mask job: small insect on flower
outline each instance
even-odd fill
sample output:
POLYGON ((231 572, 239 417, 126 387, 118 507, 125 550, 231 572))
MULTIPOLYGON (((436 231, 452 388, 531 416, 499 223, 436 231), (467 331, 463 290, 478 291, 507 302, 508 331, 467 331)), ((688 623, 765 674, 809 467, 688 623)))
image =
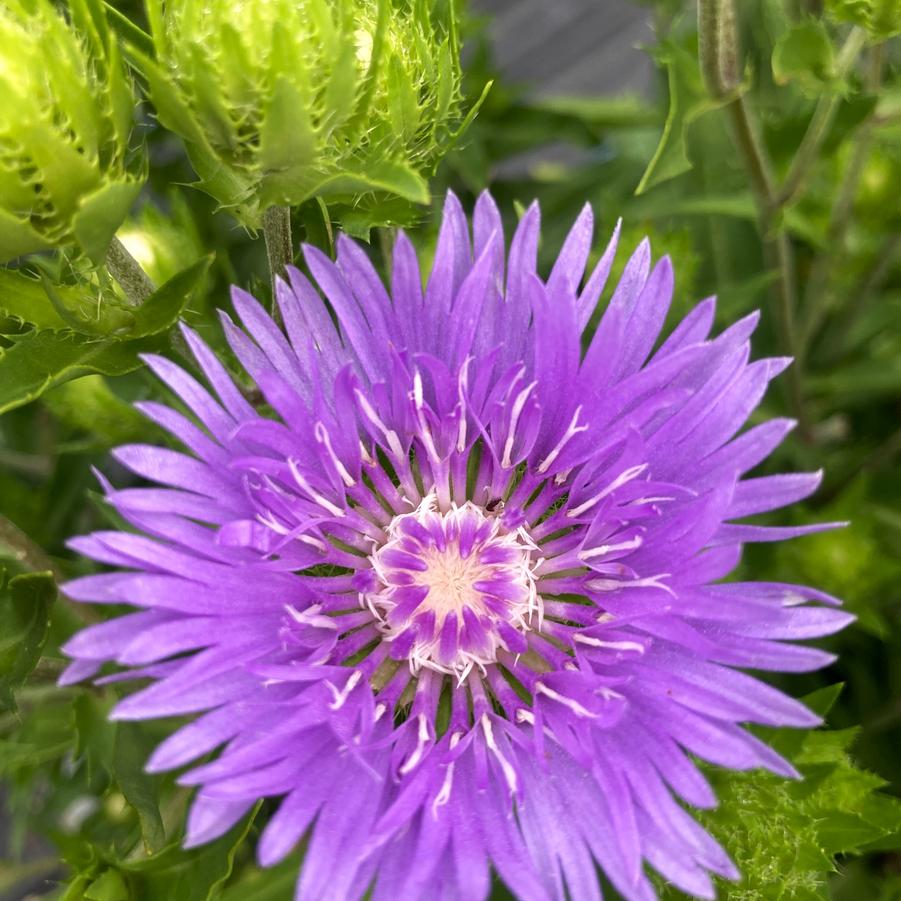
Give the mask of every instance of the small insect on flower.
POLYGON ((357 243, 339 238, 336 263, 311 246, 303 249, 316 286, 294 268, 276 291, 283 332, 252 297, 235 288, 233 302, 244 329, 221 314, 228 344, 276 415, 263 416, 246 400, 213 352, 186 326, 183 334, 211 391, 167 358, 146 361, 195 417, 152 402, 140 409, 184 444, 187 453, 144 445, 119 448, 116 459, 156 487, 106 488, 109 502, 136 532, 99 532, 71 542, 76 551, 117 569, 71 581, 65 590, 76 601, 132 604, 138 611, 88 628, 69 641, 67 683, 93 676, 107 660, 152 683, 121 701, 112 716, 134 719, 200 714, 160 744, 147 765, 154 772, 183 767, 215 751, 213 758, 182 773, 180 783, 197 787, 185 840, 192 847, 226 833, 262 796, 282 799, 260 836, 257 854, 265 867, 283 859, 307 836, 298 899, 485 899, 493 870, 520 899, 599 899, 597 866, 626 899, 653 899, 649 867, 690 895, 713 897, 712 875, 738 877, 727 855, 678 802, 709 808, 716 799, 691 757, 741 771, 759 766, 790 777, 795 770, 741 724, 808 727, 819 721, 806 707, 740 670, 806 671, 828 664, 830 655, 792 642, 837 632, 851 620, 830 596, 800 585, 721 581, 737 565, 743 542, 782 540, 830 526, 772 527, 739 522, 806 497, 819 485, 819 473, 745 478, 789 432, 792 422, 774 419, 738 433, 786 359, 748 360, 756 314, 711 337, 714 300, 703 301, 659 342, 673 289, 673 270, 666 257, 653 265, 647 240, 632 255, 597 328, 588 327, 613 263, 619 229, 583 282, 594 227, 589 207, 578 217, 547 279, 535 273, 540 210, 528 208, 506 252, 500 215, 489 194, 481 195, 470 227, 456 197, 448 196, 432 272, 423 291, 415 250, 400 233, 387 289, 357 243))

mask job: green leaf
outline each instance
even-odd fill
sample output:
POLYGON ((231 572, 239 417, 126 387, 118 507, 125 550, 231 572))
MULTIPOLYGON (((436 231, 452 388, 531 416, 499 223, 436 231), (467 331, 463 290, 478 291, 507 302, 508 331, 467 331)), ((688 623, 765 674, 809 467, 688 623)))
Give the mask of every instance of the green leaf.
POLYGON ((172 327, 178 320, 185 307, 190 300, 193 292, 202 281, 213 261, 214 255, 210 253, 170 279, 152 294, 140 307, 133 311, 134 324, 128 336, 133 339, 144 338, 162 333, 172 327))
POLYGON ((120 873, 113 869, 108 869, 97 879, 92 882, 86 889, 83 896, 86 901, 131 901, 128 889, 120 873))
POLYGON ((72 220, 72 228, 75 237, 85 254, 97 264, 103 263, 110 243, 115 233, 125 219, 143 184, 142 180, 125 180, 127 181, 108 182, 94 192, 81 199, 72 220))
POLYGON ((317 138, 308 110, 296 85, 283 76, 278 76, 260 127, 260 142, 258 158, 263 174, 262 205, 278 204, 283 205, 293 204, 306 195, 311 179, 311 168, 316 162, 317 138))
POLYGON ((220 901, 292 901, 298 879, 299 860, 292 854, 276 867, 269 869, 260 869, 256 867, 247 867, 241 879, 228 887, 222 894, 220 901))
POLYGON ((84 334, 96 335, 128 327, 133 323, 133 317, 130 313, 112 306, 95 297, 85 289, 70 285, 52 284, 48 281, 34 278, 19 270, 0 269, 0 314, 11 317, 40 329, 58 330, 73 329, 84 334))
POLYGON ((110 3, 104 0, 103 5, 112 27, 122 38, 125 42, 131 44, 149 57, 152 57, 154 50, 152 37, 135 24, 132 20, 110 3))
POLYGON ((111 775, 114 771, 114 751, 117 725, 108 719, 109 705, 91 694, 85 693, 79 695, 73 702, 76 736, 75 756, 79 760, 85 760, 89 776, 101 771, 111 775))
POLYGON ((0 352, 0 415, 36 399, 51 387, 85 374, 122 375, 142 366, 138 354, 160 350, 164 344, 163 336, 153 335, 135 340, 94 339, 72 333, 61 333, 46 331, 34 331, 14 338, 14 345, 0 352))
POLYGON ((635 191, 635 195, 640 195, 655 186, 683 174, 693 168, 687 150, 686 133, 690 124, 700 116, 720 105, 709 97, 703 86, 697 61, 694 55, 671 41, 664 41, 656 51, 655 58, 666 69, 669 89, 669 105, 662 135, 655 152, 635 191))
POLYGON ((850 23, 867 29, 873 40, 884 40, 901 33, 901 0, 826 0, 825 9, 828 16, 837 22, 850 23))
POLYGON ((4 585, 0 585, 0 713, 15 709, 14 692, 22 686, 39 661, 49 633, 50 623, 50 607, 56 595, 56 587, 52 573, 31 573, 15 576, 4 585))
MULTIPOLYGON (((805 732, 785 729, 770 733, 771 742, 796 765, 805 779, 797 783, 763 771, 741 772, 709 771, 720 804, 715 810, 699 812, 698 816, 734 859, 743 876, 739 883, 719 883, 717 896, 727 901, 765 901, 827 898, 827 878, 835 869, 834 856, 857 853, 897 833, 901 822, 901 801, 878 792, 884 781, 854 765, 846 750, 856 734, 853 730, 832 731, 827 729, 805 732)), ((840 687, 832 686, 803 699, 813 709, 824 711, 834 702, 840 687)), ((673 891, 663 891, 663 899, 677 897, 673 891)))
POLYGON ((155 855, 140 861, 128 860, 119 864, 119 868, 129 874, 129 879, 141 886, 138 897, 176 901, 212 901, 232 873, 235 856, 249 832, 261 805, 257 804, 248 817, 219 839, 197 849, 186 851, 174 844, 155 855))
POLYGON ((150 745, 140 724, 128 722, 118 722, 116 729, 113 756, 113 775, 127 801, 138 813, 144 846, 148 854, 154 854, 165 845, 165 832, 159 807, 161 779, 147 774, 144 769, 150 745))
POLYGON ((825 89, 837 88, 837 77, 835 55, 831 39, 824 24, 820 20, 809 19, 792 28, 782 35, 774 48, 772 58, 772 70, 775 81, 781 85, 794 81, 805 91, 816 94, 825 89))
POLYGON ((400 162, 384 161, 370 167, 364 172, 347 172, 332 176, 322 181, 311 190, 310 196, 319 195, 326 197, 337 196, 351 196, 357 193, 373 191, 382 191, 394 194, 416 203, 427 204, 431 201, 427 182, 414 170, 400 162))
MULTIPOLYGON (((120 444, 156 438, 159 434, 155 427, 132 406, 113 392, 104 377, 99 375, 88 375, 52 388, 43 395, 42 402, 59 421, 94 438, 98 447, 109 448, 120 444)), ((63 446, 59 450, 68 450, 68 446, 63 446)))
POLYGON ((8 261, 25 254, 50 248, 52 244, 43 238, 30 224, 27 219, 20 218, 5 210, 0 208, 0 262, 8 261))

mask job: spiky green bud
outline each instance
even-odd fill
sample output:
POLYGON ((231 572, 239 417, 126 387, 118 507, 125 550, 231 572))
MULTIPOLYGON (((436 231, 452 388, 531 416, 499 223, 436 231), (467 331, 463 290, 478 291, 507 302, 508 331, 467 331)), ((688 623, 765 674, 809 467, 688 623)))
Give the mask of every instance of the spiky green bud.
POLYGON ((91 16, 83 0, 72 0, 70 24, 48 0, 5 0, 0 6, 0 239, 0 261, 55 246, 75 244, 96 262, 102 261, 114 233, 124 219, 143 182, 140 162, 129 151, 135 103, 117 48, 105 28, 104 18, 91 16))
POLYGON ((202 187, 250 227, 258 227, 266 207, 299 205, 315 196, 358 207, 378 197, 427 202, 428 192, 422 173, 432 169, 454 136, 460 113, 460 68, 451 3, 440 16, 423 0, 184 0, 178 3, 146 0, 156 58, 140 57, 161 122, 183 138, 202 187))

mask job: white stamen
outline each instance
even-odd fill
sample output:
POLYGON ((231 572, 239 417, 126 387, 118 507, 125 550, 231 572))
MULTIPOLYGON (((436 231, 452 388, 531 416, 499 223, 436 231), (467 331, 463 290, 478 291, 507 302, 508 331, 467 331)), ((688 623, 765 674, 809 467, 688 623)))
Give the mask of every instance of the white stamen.
POLYGON ((337 710, 341 708, 347 700, 351 693, 362 678, 362 671, 356 670, 349 677, 343 689, 339 690, 329 681, 326 679, 325 684, 332 693, 334 700, 328 707, 332 710, 337 710))
MULTIPOLYGON (((450 799, 452 788, 455 762, 451 761, 447 766, 445 776, 440 791, 433 801, 432 808, 433 818, 437 818, 438 808, 446 805, 450 799)), ((461 733, 455 733, 451 736, 450 745, 450 749, 453 750, 459 742, 462 735, 461 733)))
POLYGON ((292 458, 288 458, 288 462, 289 468, 298 486, 316 503, 337 517, 343 517, 346 513, 342 508, 330 501, 312 487, 300 471, 296 461, 292 458))
POLYGON ((360 390, 356 389, 355 394, 363 412, 367 419, 381 432, 388 444, 391 453, 399 460, 406 457, 397 433, 393 430, 388 429, 375 410, 360 390))
POLYGON ((467 429, 467 419, 466 415, 467 409, 465 398, 465 394, 468 388, 468 369, 473 357, 467 356, 461 367, 458 378, 458 405, 460 413, 460 418, 458 426, 458 433, 456 449, 460 453, 465 452, 467 429))
POLYGON ((594 693, 606 700, 620 700, 624 699, 624 695, 609 688, 605 687, 601 687, 594 693))
POLYGON ((323 552, 327 551, 327 546, 325 542, 313 536, 302 534, 298 536, 298 540, 311 546, 323 552))
POLYGON ((424 396, 422 379, 419 370, 414 371, 413 388, 413 398, 417 410, 422 410, 424 403, 424 396))
POLYGON ((580 515, 595 505, 612 492, 641 474, 648 467, 647 463, 634 466, 627 469, 613 480, 610 484, 593 497, 576 507, 567 511, 567 516, 571 517, 575 517, 580 515))
POLYGON ((299 611, 291 605, 285 605, 285 609, 291 617, 293 619, 300 624, 312 626, 332 630, 337 630, 338 626, 333 618, 320 613, 321 609, 321 604, 315 604, 305 610, 299 611))
POLYGON ((314 435, 318 443, 322 444, 325 448, 339 476, 347 487, 353 487, 356 482, 336 454, 332 446, 328 432, 323 423, 319 420, 314 427, 314 435))
POLYGON ((562 451, 565 445, 577 434, 588 430, 588 425, 577 426, 577 421, 582 409, 580 404, 576 409, 570 424, 559 442, 538 466, 538 472, 542 474, 552 465, 562 451))
POLYGON ((550 688, 541 682, 536 682, 536 691, 547 696, 569 708, 580 717, 591 718, 597 718, 598 715, 592 712, 573 699, 561 694, 550 688))
POLYGON ((670 573, 663 573, 640 579, 631 580, 599 579, 590 580, 586 584, 590 589, 598 591, 613 591, 625 588, 656 587, 675 597, 674 591, 667 585, 659 581, 670 576, 670 573))
POLYGON ((516 770, 504 756, 498 746, 493 735, 493 731, 491 722, 487 714, 483 714, 481 718, 481 723, 489 749, 498 761, 500 765, 511 794, 516 794, 518 784, 516 770))
POLYGON ((643 542, 642 536, 638 535, 633 538, 624 542, 610 545, 603 545, 581 551, 578 555, 579 559, 583 561, 599 556, 605 556, 610 553, 625 550, 633 550, 639 548, 643 542))
POLYGON ((413 752, 405 763, 400 767, 399 771, 401 775, 405 775, 414 769, 420 761, 431 738, 428 727, 428 723, 425 714, 419 712, 418 717, 418 726, 417 745, 413 752))
POLYGON ((527 401, 532 391, 538 382, 534 381, 517 395, 512 408, 510 424, 508 432, 508 436, 505 443, 501 466, 506 469, 512 467, 511 456, 518 422, 527 401))
POLYGON ((629 641, 605 641, 581 634, 574 635, 574 641, 598 648, 627 652, 635 652, 642 655, 645 651, 645 646, 637 642, 629 641))
POLYGON ((414 374, 414 388, 412 395, 417 412, 417 416, 422 440, 425 445, 428 458, 434 463, 440 463, 441 458, 438 452, 432 435, 423 411, 424 401, 422 380, 420 372, 417 369, 414 374))

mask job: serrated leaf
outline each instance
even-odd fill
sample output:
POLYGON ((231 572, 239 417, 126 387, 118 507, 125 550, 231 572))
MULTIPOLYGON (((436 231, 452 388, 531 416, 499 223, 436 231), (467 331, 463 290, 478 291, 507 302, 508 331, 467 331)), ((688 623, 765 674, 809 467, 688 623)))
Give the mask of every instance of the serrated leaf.
POLYGON ((143 182, 139 180, 127 180, 106 183, 92 193, 82 198, 72 220, 72 227, 75 238, 87 256, 96 263, 100 264, 104 260, 112 238, 128 214, 141 189, 143 182))
POLYGON ((13 577, 6 584, 0 585, 0 713, 15 709, 14 692, 22 686, 39 661, 50 630, 50 608, 57 591, 52 573, 46 572, 24 574, 13 577))
POLYGON ((296 84, 283 76, 278 76, 260 127, 260 142, 258 158, 263 178, 261 200, 263 205, 288 205, 296 203, 306 195, 312 180, 312 166, 316 163, 317 137, 308 109, 296 84))
MULTIPOLYGON (((717 895, 725 901, 769 901, 783 899, 827 898, 827 878, 835 869, 834 856, 856 853, 896 833, 901 823, 901 802, 878 791, 884 780, 856 767, 846 751, 857 731, 820 729, 815 731, 779 730, 770 734, 770 742, 793 761, 805 780, 799 783, 762 771, 744 772, 709 771, 720 803, 716 810, 699 812, 699 819, 730 853, 743 875, 739 883, 720 882, 717 895), (794 740, 784 740, 792 732, 794 740)), ((837 697, 837 685, 817 692, 804 700, 813 709, 826 710, 837 697)), ((668 889, 661 894, 664 899, 677 897, 668 889)))
POLYGON ((20 218, 5 210, 0 208, 0 262, 6 262, 25 254, 50 248, 52 245, 42 237, 30 224, 27 219, 20 218))
POLYGON ((153 54, 154 50, 152 37, 144 31, 112 4, 103 0, 103 5, 111 26, 125 42, 132 45, 149 57, 153 54))
POLYGON ((34 400, 51 387, 85 374, 120 375, 137 369, 141 364, 138 354, 158 350, 163 343, 158 335, 134 340, 97 339, 70 333, 35 331, 15 338, 15 344, 0 353, 0 415, 34 400))
POLYGON ((384 161, 376 165, 370 167, 364 172, 347 172, 329 177, 316 185, 310 193, 326 197, 352 195, 358 193, 373 191, 382 191, 394 194, 417 203, 426 204, 431 201, 427 183, 416 171, 400 162, 384 161))
POLYGON ((133 322, 133 314, 99 301, 85 289, 72 285, 53 284, 43 279, 34 278, 18 270, 0 269, 0 315, 6 315, 41 330, 59 330, 73 329, 83 334, 95 336, 130 327, 133 322))

